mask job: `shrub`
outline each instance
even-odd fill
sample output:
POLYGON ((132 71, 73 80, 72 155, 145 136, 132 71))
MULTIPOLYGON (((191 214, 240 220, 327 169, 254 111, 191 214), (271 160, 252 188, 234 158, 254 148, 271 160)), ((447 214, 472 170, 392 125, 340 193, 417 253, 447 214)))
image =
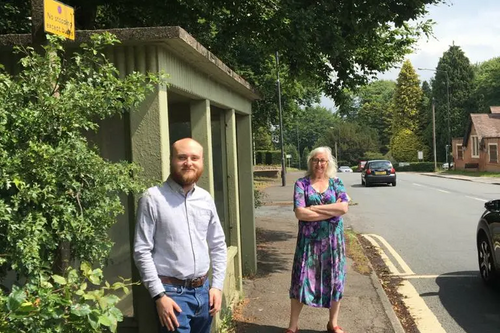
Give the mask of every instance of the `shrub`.
POLYGON ((407 171, 424 172, 434 172, 434 163, 432 162, 415 162, 408 165, 403 166, 399 166, 398 163, 394 163, 393 165, 396 170, 396 171, 401 172, 407 171))
POLYGON ((113 163, 100 157, 98 149, 89 145, 83 132, 98 130, 98 121, 137 107, 154 88, 153 83, 163 82, 158 76, 133 73, 120 80, 116 69, 101 52, 103 48, 118 42, 113 35, 105 34, 92 36, 91 43, 82 45, 78 53, 69 56, 65 54, 61 38, 49 36, 43 54, 39 54, 32 48, 22 49, 21 70, 16 76, 0 73, 0 205, 0 283, 5 284, 6 273, 13 270, 16 274, 15 287, 0 296, 0 332, 91 332, 116 331, 116 322, 121 320, 121 312, 115 307, 118 297, 108 292, 118 289, 128 292, 127 282, 111 286, 101 281, 103 268, 112 245, 108 231, 123 209, 119 196, 124 193, 135 193, 144 188, 144 182, 137 177, 141 169, 136 165, 126 162, 113 163), (87 281, 95 285, 91 289, 87 287, 87 281), (72 268, 82 262, 81 269, 72 268))

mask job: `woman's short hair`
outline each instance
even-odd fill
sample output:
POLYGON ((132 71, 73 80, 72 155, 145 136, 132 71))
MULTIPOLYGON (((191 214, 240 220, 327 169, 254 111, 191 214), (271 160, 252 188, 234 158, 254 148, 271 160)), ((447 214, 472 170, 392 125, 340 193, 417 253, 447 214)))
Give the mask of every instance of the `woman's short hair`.
POLYGON ((328 164, 326 170, 326 175, 330 178, 335 178, 337 171, 337 162, 332 153, 330 147, 325 146, 321 146, 314 149, 309 153, 307 160, 307 167, 306 176, 309 177, 313 174, 313 169, 312 167, 313 161, 312 161, 315 156, 320 153, 326 154, 328 160, 328 164))

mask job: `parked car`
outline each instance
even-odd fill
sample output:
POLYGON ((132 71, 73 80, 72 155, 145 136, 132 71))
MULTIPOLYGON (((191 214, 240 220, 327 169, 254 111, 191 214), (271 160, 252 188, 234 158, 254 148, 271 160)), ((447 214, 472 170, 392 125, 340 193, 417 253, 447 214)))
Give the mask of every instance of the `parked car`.
POLYGON ((476 240, 478 256, 478 261, 481 278, 486 285, 492 285, 499 279, 500 269, 500 199, 496 200, 492 200, 485 203, 485 211, 482 215, 478 223, 476 240))
POLYGON ((348 166, 341 166, 338 168, 338 172, 346 172, 351 173, 353 172, 352 168, 351 168, 348 166))
POLYGON ((361 183, 367 187, 373 184, 378 183, 383 183, 392 184, 392 186, 396 186, 396 172, 391 162, 387 160, 369 160, 361 171, 361 183))
POLYGON ((365 165, 367 161, 361 160, 360 162, 359 160, 357 171, 360 172, 361 172, 365 165))

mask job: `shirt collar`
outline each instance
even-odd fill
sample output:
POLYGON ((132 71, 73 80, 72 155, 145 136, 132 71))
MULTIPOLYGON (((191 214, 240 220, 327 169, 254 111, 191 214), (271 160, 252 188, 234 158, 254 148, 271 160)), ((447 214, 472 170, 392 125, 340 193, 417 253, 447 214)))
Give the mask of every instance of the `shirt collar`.
POLYGON ((188 193, 185 193, 183 188, 181 185, 174 181, 172 177, 170 176, 169 176, 166 181, 167 185, 175 192, 177 192, 185 196, 188 194, 192 194, 196 188, 197 186, 195 183, 193 187, 188 193))

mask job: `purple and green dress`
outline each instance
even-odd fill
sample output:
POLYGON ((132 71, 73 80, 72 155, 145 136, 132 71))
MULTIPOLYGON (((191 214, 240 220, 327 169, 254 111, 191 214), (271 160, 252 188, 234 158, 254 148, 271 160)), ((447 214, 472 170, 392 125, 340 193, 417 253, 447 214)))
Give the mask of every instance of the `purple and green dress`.
MULTIPOLYGON (((310 306, 315 307, 330 308, 333 301, 339 301, 343 295, 345 281, 346 267, 343 218, 339 217, 333 217, 327 220, 311 222, 299 221, 299 226, 295 253, 292 270, 290 297, 310 306)), ((309 176, 296 180, 294 194, 294 208, 334 203, 340 198, 347 203, 348 198, 342 181, 338 178, 330 178, 328 189, 322 193, 317 192, 311 185, 309 176)))

